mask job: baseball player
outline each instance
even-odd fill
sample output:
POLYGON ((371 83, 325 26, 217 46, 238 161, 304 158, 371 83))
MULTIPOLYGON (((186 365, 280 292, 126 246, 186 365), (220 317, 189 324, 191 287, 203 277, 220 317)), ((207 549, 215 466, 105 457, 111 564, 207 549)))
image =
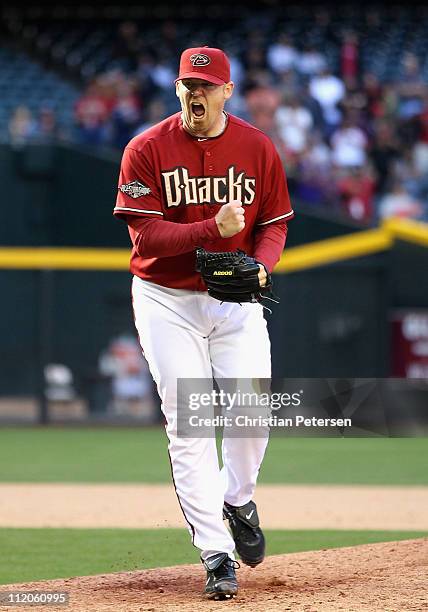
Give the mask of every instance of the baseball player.
POLYGON ((230 65, 226 54, 216 47, 189 48, 182 53, 175 86, 182 110, 133 138, 124 150, 114 215, 127 222, 133 246, 130 265, 135 322, 141 344, 159 393, 165 418, 172 475, 178 499, 194 544, 201 552, 201 560, 207 572, 206 597, 216 599, 229 599, 237 594, 235 548, 243 563, 254 567, 264 559, 265 543, 253 497, 257 477, 267 444, 267 437, 224 438, 222 444, 223 467, 220 471, 214 437, 183 438, 177 434, 177 378, 271 378, 270 343, 261 303, 224 303, 211 297, 201 276, 195 269, 196 248, 222 252, 242 249, 259 263, 259 282, 262 287, 284 248, 288 221, 293 217, 283 168, 275 148, 267 136, 246 122, 224 111, 225 104, 232 95, 234 86, 230 79, 230 65), (228 519, 230 532, 223 520, 228 519))

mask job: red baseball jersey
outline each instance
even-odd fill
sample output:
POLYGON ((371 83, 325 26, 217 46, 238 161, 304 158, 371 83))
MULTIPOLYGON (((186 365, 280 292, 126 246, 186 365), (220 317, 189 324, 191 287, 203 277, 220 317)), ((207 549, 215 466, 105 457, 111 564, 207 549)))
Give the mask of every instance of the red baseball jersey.
MULTIPOLYGON (((192 223, 214 217, 223 204, 236 200, 240 201, 245 210, 245 228, 233 237, 213 239, 199 245, 211 251, 230 251, 240 248, 252 256, 254 249, 254 237, 258 227, 274 223, 283 223, 294 216, 290 203, 285 175, 282 163, 272 142, 264 133, 239 118, 230 114, 223 134, 213 138, 199 138, 191 135, 183 128, 180 111, 132 139, 124 150, 119 179, 119 191, 113 215, 125 219, 130 215, 144 216, 180 223, 192 223)), ((197 290, 206 290, 199 274, 195 270, 195 251, 171 257, 141 258, 134 247, 132 251, 130 269, 132 273, 142 278, 164 286, 197 290)))

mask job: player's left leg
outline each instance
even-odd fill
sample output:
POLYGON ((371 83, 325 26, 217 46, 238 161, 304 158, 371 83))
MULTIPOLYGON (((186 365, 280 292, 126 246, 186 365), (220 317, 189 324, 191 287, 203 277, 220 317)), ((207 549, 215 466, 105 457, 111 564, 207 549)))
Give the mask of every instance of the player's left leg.
MULTIPOLYGON (((221 303, 211 298, 206 299, 211 300, 210 307, 213 319, 217 322, 208 340, 214 378, 237 378, 244 382, 242 386, 244 392, 251 379, 271 379, 271 367, 270 343, 262 307, 258 304, 232 304, 221 303)), ((222 473, 225 483, 225 501, 234 506, 242 506, 248 503, 253 496, 259 471, 265 452, 268 441, 269 427, 258 427, 254 429, 243 427, 241 437, 231 437, 225 434, 222 442, 223 468, 222 473)))
MULTIPOLYGON (((269 415, 269 405, 264 408, 252 399, 256 395, 265 392, 268 399, 271 373, 270 344, 261 306, 254 304, 222 304, 216 303, 212 308, 216 315, 212 317, 216 324, 209 338, 210 353, 214 376, 221 387, 220 378, 233 378, 223 384, 232 394, 235 390, 244 393, 249 393, 250 400, 239 401, 238 413, 251 418, 269 415)), ((269 427, 261 425, 251 426, 224 428, 222 447, 223 463, 222 475, 225 482, 224 515, 229 521, 237 552, 244 563, 254 567, 263 561, 265 554, 265 538, 260 526, 256 505, 252 500, 260 467, 268 441, 269 427)))

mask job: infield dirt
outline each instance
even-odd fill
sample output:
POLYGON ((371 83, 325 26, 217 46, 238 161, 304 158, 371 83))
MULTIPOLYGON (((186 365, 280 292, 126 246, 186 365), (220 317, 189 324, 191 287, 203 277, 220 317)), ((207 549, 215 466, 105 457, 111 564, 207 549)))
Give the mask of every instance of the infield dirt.
MULTIPOLYGON (((268 557, 258 568, 252 569, 243 566, 237 572, 240 588, 237 598, 227 602, 212 602, 204 600, 202 592, 206 574, 200 564, 131 572, 0 586, 0 592, 15 589, 26 591, 32 590, 67 591, 70 596, 70 606, 30 606, 34 612, 64 612, 68 610, 75 612, 192 612, 212 612, 220 610, 261 612, 280 611, 307 612, 404 612, 428 610, 427 583, 428 555, 428 538, 395 542, 391 542, 268 557)), ((0 606, 0 612, 19 612, 23 607, 0 606)))
MULTIPOLYGON (((172 485, 129 484, 1 483, 0 488, 0 527, 129 528, 184 528, 184 520, 172 485)), ((428 531, 428 488, 419 486, 310 485, 258 485, 255 498, 265 529, 339 529, 412 530, 428 531)))

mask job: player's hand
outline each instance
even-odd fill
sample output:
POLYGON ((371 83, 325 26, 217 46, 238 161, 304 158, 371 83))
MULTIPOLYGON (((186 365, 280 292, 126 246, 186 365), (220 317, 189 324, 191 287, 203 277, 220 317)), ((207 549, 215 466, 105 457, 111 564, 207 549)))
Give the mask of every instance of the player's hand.
POLYGON ((258 275, 259 281, 260 286, 263 287, 266 285, 267 277, 266 269, 265 269, 264 265, 260 264, 259 265, 260 270, 258 275))
POLYGON ((235 201, 222 205, 215 218, 221 237, 226 238, 231 237, 243 230, 245 226, 244 209, 239 201, 235 201))

